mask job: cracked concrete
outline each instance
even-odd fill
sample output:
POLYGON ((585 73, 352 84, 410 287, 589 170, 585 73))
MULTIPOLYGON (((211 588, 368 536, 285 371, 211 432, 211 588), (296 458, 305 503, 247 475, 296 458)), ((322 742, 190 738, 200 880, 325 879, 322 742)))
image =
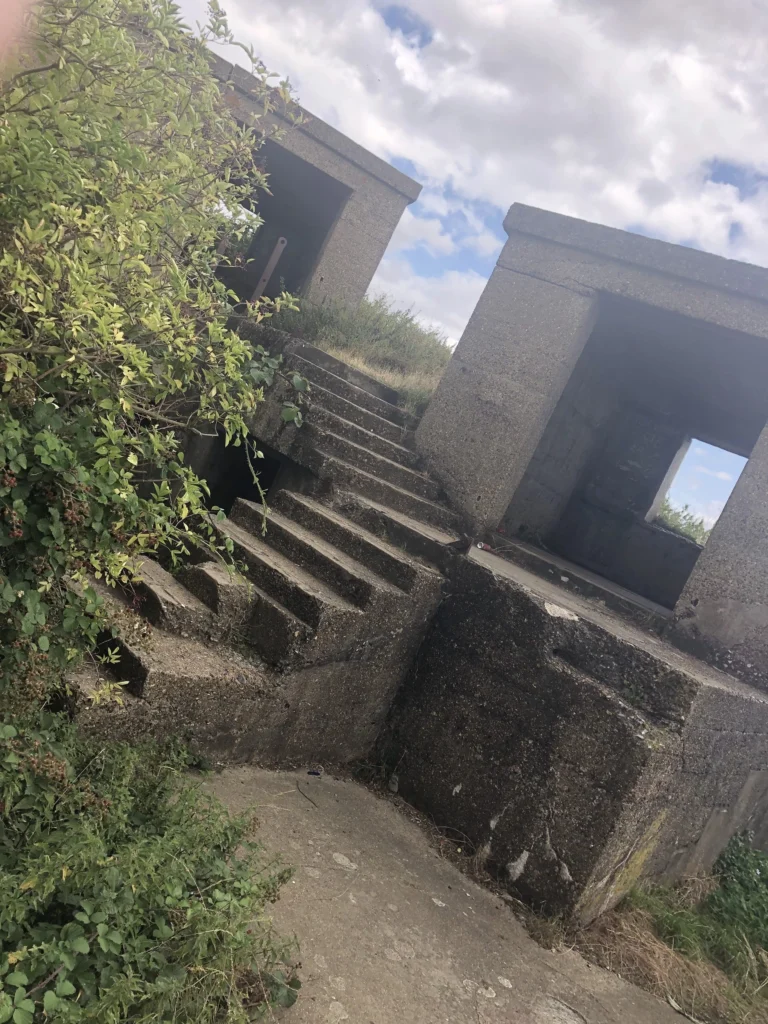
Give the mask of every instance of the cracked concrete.
POLYGON ((681 1019, 669 1007, 611 974, 586 963, 574 952, 551 953, 537 946, 502 900, 472 882, 436 853, 421 830, 388 802, 353 782, 309 776, 304 772, 273 772, 247 766, 225 770, 206 784, 235 812, 254 806, 261 822, 261 840, 297 868, 274 911, 275 926, 284 933, 294 933, 300 943, 303 987, 298 1004, 281 1018, 288 1024, 493 1024, 674 1024, 681 1019))

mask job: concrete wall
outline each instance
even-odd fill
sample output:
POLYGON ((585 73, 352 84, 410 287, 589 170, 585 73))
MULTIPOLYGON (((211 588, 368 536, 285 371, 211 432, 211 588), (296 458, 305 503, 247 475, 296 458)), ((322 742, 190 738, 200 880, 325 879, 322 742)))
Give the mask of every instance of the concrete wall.
MULTIPOLYGON (((285 129, 276 144, 349 189, 349 195, 331 226, 303 289, 303 296, 318 303, 334 298, 354 305, 363 298, 405 208, 418 197, 422 186, 305 110, 306 122, 295 129, 274 120, 273 127, 285 129)), ((256 123, 265 128, 258 106, 254 107, 249 96, 251 77, 246 71, 213 56, 214 72, 224 81, 232 80, 234 87, 225 96, 236 117, 244 123, 256 123)))
POLYGON ((417 430, 416 441, 431 470, 440 478, 452 503, 476 530, 495 527, 500 523, 594 326, 597 302, 594 293, 585 294, 511 271, 499 263, 490 279, 417 430))
POLYGON ((619 401, 619 393, 604 362, 597 359, 586 359, 582 356, 560 399, 503 518, 503 527, 508 536, 518 535, 532 541, 546 540, 557 525, 619 401))
POLYGON ((768 427, 761 435, 740 477, 676 606, 674 627, 670 635, 678 643, 757 686, 768 691, 768 427))
POLYGON ((559 527, 550 540, 553 549, 566 558, 634 592, 671 610, 674 606, 703 549, 692 540, 648 522, 642 517, 595 505, 578 496, 571 501, 559 527))
POLYGON ((625 405, 612 418, 598 444, 594 445, 589 462, 549 541, 555 552, 645 597, 669 608, 673 608, 702 548, 686 538, 647 522, 646 517, 668 475, 685 438, 679 424, 658 419, 642 410, 625 405))
POLYGON ((439 821, 463 832, 511 889, 551 911, 569 912, 586 921, 615 903, 643 874, 679 878, 694 860, 707 869, 735 829, 748 823, 762 827, 763 783, 753 777, 768 753, 768 698, 733 684, 640 633, 596 613, 586 604, 489 555, 485 563, 463 559, 452 581, 452 596, 443 603, 393 713, 380 751, 397 771, 400 791, 439 821))

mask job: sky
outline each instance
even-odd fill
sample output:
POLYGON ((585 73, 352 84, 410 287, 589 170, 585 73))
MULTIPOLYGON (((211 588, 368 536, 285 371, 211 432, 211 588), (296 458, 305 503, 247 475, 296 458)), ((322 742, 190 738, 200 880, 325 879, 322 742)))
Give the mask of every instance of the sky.
MULTIPOLYGON (((303 106, 424 184, 420 199, 405 212, 371 288, 385 292, 457 341, 491 271, 505 237, 501 223, 508 207, 517 201, 763 265, 768 264, 768 4, 763 0, 468 0, 410 0, 406 5, 362 0, 221 0, 237 38, 251 44, 267 66, 290 80, 303 106)), ((721 500, 710 487, 687 492, 692 507, 721 500)), ((190 24, 201 15, 205 0, 180 0, 190 24)), ((715 472, 730 471, 718 467, 706 448, 700 458, 715 472)))
POLYGON ((747 459, 694 439, 668 491, 670 502, 678 507, 688 506, 703 519, 706 526, 711 529, 721 512, 746 463, 747 459))

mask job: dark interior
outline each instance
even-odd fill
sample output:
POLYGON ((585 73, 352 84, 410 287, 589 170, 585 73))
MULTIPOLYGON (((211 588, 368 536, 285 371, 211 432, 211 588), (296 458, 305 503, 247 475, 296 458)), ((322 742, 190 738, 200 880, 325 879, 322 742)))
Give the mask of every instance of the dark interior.
MULTIPOLYGON (((201 467, 195 467, 199 473, 202 469, 211 491, 209 503, 212 507, 222 508, 228 515, 237 497, 241 497, 256 502, 260 502, 259 489, 253 479, 253 474, 248 463, 245 446, 225 445, 223 437, 219 437, 206 453, 206 464, 201 467)), ((261 447, 263 458, 250 460, 265 494, 275 481, 283 461, 281 457, 261 447)))
POLYGON ((264 220, 245 255, 243 266, 222 267, 221 278, 244 301, 252 296, 280 237, 286 238, 287 243, 263 293, 269 297, 276 297, 284 289, 294 294, 301 294, 316 264, 329 233, 352 192, 338 181, 268 139, 258 154, 269 176, 270 193, 259 192, 255 209, 264 220))
POLYGON ((504 518, 505 531, 552 551, 666 607, 673 607, 702 549, 695 542, 645 519, 685 444, 692 437, 748 458, 768 417, 768 346, 759 339, 633 302, 608 298, 601 305, 599 318, 504 518))

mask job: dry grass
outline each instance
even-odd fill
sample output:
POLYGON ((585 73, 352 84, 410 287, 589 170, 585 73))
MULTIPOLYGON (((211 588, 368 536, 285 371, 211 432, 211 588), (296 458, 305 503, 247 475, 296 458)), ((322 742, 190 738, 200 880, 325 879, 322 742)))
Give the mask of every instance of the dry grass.
MULTIPOLYGON (((575 936, 574 945, 586 958, 668 1001, 690 1019, 707 1024, 768 1024, 768 1007, 760 997, 753 999, 735 989, 726 974, 708 960, 688 957, 670 947, 657 936, 649 912, 628 906, 605 914, 592 925, 575 936)), ((698 888, 699 898, 706 892, 711 879, 705 879, 698 888)), ((691 891, 692 905, 697 902, 696 894, 691 891)))
POLYGON ((383 295, 373 299, 364 298, 357 307, 348 307, 340 303, 329 302, 321 305, 304 302, 296 310, 283 310, 272 319, 271 326, 304 339, 398 390, 404 407, 416 414, 421 414, 452 354, 442 333, 424 325, 413 311, 397 309, 392 299, 383 295))
POLYGON ((437 386, 442 374, 442 368, 429 370, 421 369, 410 372, 386 367, 369 362, 363 356, 353 352, 336 348, 330 345, 322 345, 326 352, 398 391, 403 407, 416 414, 420 414, 437 386))

